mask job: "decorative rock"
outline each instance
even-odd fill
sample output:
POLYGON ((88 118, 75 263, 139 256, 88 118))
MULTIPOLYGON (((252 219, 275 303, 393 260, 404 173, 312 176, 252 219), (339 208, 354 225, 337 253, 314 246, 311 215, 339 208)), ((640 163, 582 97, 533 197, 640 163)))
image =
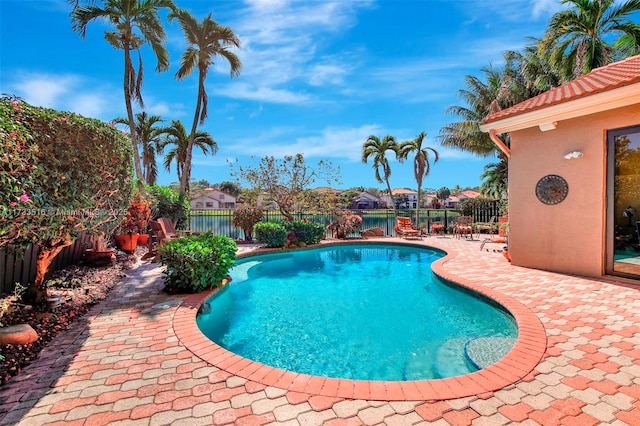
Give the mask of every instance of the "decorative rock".
POLYGON ((0 328, 0 344, 3 345, 9 345, 7 344, 18 345, 27 344, 35 342, 38 338, 38 336, 34 329, 29 324, 22 324, 18 325, 10 326, 0 328))
POLYGON ((361 234, 362 237, 375 237, 384 236, 384 232, 381 228, 377 227, 373 228, 370 228, 362 231, 361 234))

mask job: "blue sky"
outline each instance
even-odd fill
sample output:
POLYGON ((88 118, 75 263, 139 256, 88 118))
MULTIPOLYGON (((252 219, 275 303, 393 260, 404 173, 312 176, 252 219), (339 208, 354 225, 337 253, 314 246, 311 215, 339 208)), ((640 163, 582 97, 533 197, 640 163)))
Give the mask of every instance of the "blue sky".
MULTIPOLYGON (((192 177, 215 183, 231 179, 229 160, 246 166, 269 154, 278 157, 301 152, 311 166, 324 159, 341 169, 341 189, 356 186, 385 188, 375 180, 372 164, 361 164, 361 146, 369 135, 393 135, 400 141, 413 138, 422 131, 428 132, 427 145, 436 149, 441 156, 422 186, 432 188, 479 185, 483 167, 496 158, 481 158, 443 147, 434 140, 443 126, 458 119, 445 113, 449 105, 464 105, 455 92, 463 88, 465 74, 481 76, 480 69, 491 63, 500 65, 503 51, 519 49, 527 43, 527 37, 541 37, 551 15, 561 8, 557 0, 350 1, 224 0, 176 0, 177 4, 201 19, 211 12, 217 22, 231 27, 241 39, 242 48, 236 52, 244 65, 240 76, 232 80, 222 59, 211 69, 206 84, 209 100, 209 118, 201 129, 209 132, 220 146, 217 155, 205 157, 196 149, 192 177)), ((0 0, 0 92, 14 94, 33 104, 73 112, 107 121, 125 114, 122 86, 123 55, 104 40, 105 25, 100 21, 89 24, 85 40, 72 30, 69 17, 70 7, 66 0, 0 0)), ((180 81, 174 78, 185 43, 177 22, 166 25, 171 64, 169 71, 157 74, 151 49, 143 49, 144 71, 143 96, 147 113, 161 115, 167 123, 178 118, 190 129, 197 92, 197 74, 180 81)), ((402 164, 392 161, 391 187, 416 188, 411 162, 402 164)), ((171 172, 161 171, 161 185, 177 181, 174 167, 171 172)), ((325 186, 326 182, 317 181, 315 186, 325 186)))

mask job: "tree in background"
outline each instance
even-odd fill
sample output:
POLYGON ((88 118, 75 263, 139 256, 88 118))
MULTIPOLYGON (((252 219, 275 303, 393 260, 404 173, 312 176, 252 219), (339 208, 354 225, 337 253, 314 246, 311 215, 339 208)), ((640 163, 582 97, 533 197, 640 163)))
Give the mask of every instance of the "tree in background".
POLYGON ((397 210, 393 199, 391 187, 389 181, 391 174, 391 168, 388 160, 386 156, 387 151, 391 151, 397 159, 399 152, 399 146, 394 137, 388 134, 381 139, 372 134, 363 144, 362 151, 362 162, 366 164, 369 158, 373 157, 373 167, 375 171, 375 178, 380 183, 386 182, 388 192, 389 196, 392 200, 392 205, 395 219, 397 216, 397 210), (379 173, 382 168, 382 175, 379 173))
POLYGON ((544 36, 539 46, 540 50, 561 73, 566 82, 588 73, 595 68, 601 67, 632 54, 640 52, 640 25, 632 20, 631 15, 640 10, 640 0, 628 0, 624 2, 614 2, 614 0, 562 0, 563 4, 572 6, 568 9, 558 12, 552 16, 544 36), (608 43, 609 38, 614 43, 608 43))
POLYGON ((240 195, 241 191, 240 185, 234 182, 226 181, 224 181, 217 185, 220 191, 224 192, 237 198, 240 195))
MULTIPOLYGON (((143 64, 140 49, 146 42, 150 44, 157 60, 156 72, 166 71, 169 66, 168 52, 164 46, 166 35, 159 18, 159 10, 166 8, 171 9, 176 8, 172 0, 103 0, 100 7, 93 1, 86 5, 82 5, 77 0, 71 14, 73 30, 78 32, 85 39, 87 24, 95 20, 105 20, 114 27, 116 31, 109 31, 105 32, 105 38, 114 48, 123 50, 124 56, 124 77, 123 81, 125 102, 130 129, 135 129, 135 120, 132 105, 132 100, 137 101, 142 108, 144 104, 141 91, 143 79, 143 64), (131 57, 131 51, 138 51, 138 70, 136 70, 131 57)), ((131 141, 133 149, 135 171, 140 191, 144 190, 142 169, 136 132, 131 132, 131 141)))
MULTIPOLYGON (((148 116, 145 110, 136 114, 136 121, 135 130, 137 135, 136 139, 142 148, 142 178, 146 185, 153 185, 157 182, 158 172, 156 155, 162 152, 162 141, 161 137, 165 132, 164 128, 155 126, 163 122, 162 117, 155 115, 148 116)), ((129 126, 129 120, 124 118, 119 117, 114 120, 115 123, 123 124, 129 126)))
MULTIPOLYGON (((165 136, 161 143, 161 149, 165 148, 169 145, 174 145, 165 155, 164 167, 170 173, 171 163, 175 162, 178 179, 181 183, 183 178, 187 160, 187 152, 190 139, 183 124, 178 120, 173 120, 171 126, 163 129, 165 136)), ((218 149, 217 143, 208 132, 202 131, 198 131, 195 135, 192 146, 200 148, 205 155, 212 154, 214 156, 218 149)), ((179 193, 184 197, 184 192, 179 193)))
POLYGON ((500 162, 488 164, 484 167, 484 171, 480 177, 483 181, 480 190, 481 193, 486 196, 498 200, 507 197, 508 191, 508 162, 506 158, 503 158, 500 162))
POLYGON ((311 168, 305 161, 303 155, 299 153, 293 156, 286 156, 281 160, 276 159, 272 156, 265 156, 257 166, 240 166, 237 172, 232 170, 232 175, 247 182, 247 186, 251 188, 250 190, 243 190, 243 194, 251 204, 257 204, 258 198, 262 193, 266 199, 262 201, 275 203, 281 214, 289 221, 294 219, 292 212, 297 206, 305 190, 310 188, 318 179, 323 180, 330 186, 334 183, 339 183, 340 168, 334 168, 330 162, 320 160, 315 168, 311 168))
POLYGON ((208 111, 208 98, 205 88, 205 82, 209 68, 214 62, 214 57, 221 56, 229 62, 231 69, 230 73, 232 78, 239 75, 241 68, 240 59, 230 49, 240 47, 240 41, 231 28, 216 23, 210 14, 199 23, 187 10, 178 9, 173 11, 169 16, 169 20, 177 19, 184 33, 188 46, 182 56, 179 69, 176 74, 176 79, 182 79, 190 75, 195 67, 198 71, 198 88, 197 99, 194 117, 185 150, 185 155, 182 174, 180 181, 180 192, 182 196, 189 192, 189 184, 191 176, 192 151, 196 141, 198 124, 203 124, 207 117, 208 111))
POLYGON ((436 191, 436 197, 438 201, 439 199, 441 206, 447 198, 451 195, 451 192, 449 188, 445 187, 442 187, 436 191))
POLYGON ((415 139, 403 142, 399 145, 399 158, 403 159, 407 159, 410 154, 415 153, 413 161, 415 179, 418 186, 417 193, 418 200, 416 210, 416 226, 420 226, 420 205, 422 201, 422 188, 423 178, 428 176, 430 172, 429 152, 433 153, 434 161, 433 159, 434 164, 438 161, 439 155, 437 151, 431 147, 423 146, 424 140, 427 134, 425 131, 422 131, 415 139))

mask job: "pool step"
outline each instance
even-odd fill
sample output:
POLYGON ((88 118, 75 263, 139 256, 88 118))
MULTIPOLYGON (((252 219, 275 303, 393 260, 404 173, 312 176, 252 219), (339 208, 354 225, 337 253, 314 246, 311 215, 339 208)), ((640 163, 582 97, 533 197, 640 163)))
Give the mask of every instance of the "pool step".
POLYGON ((469 364, 465 356, 465 346, 469 339, 468 337, 461 337, 448 340, 437 349, 435 368, 436 378, 443 378, 456 376, 466 374, 474 370, 469 364))
POLYGON ((516 338, 512 337, 479 337, 466 342, 464 350, 465 356, 476 368, 481 369, 485 368, 493 364, 506 355, 511 349, 515 343, 516 338))

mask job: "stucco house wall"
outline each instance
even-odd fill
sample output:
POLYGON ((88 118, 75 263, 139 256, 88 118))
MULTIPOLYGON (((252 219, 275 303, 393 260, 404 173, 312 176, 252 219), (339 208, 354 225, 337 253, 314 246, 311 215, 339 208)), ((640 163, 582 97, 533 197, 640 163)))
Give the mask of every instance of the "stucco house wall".
POLYGON ((537 127, 511 132, 511 156, 509 162, 509 248, 514 265, 589 276, 603 276, 605 269, 606 178, 607 130, 640 124, 640 104, 615 109, 559 122, 555 130, 543 132, 537 127), (536 198, 535 189, 539 179, 550 174, 557 174, 566 179, 569 188, 567 198, 558 205, 545 205, 536 198), (575 150, 583 151, 583 158, 567 160, 563 155, 575 150))

